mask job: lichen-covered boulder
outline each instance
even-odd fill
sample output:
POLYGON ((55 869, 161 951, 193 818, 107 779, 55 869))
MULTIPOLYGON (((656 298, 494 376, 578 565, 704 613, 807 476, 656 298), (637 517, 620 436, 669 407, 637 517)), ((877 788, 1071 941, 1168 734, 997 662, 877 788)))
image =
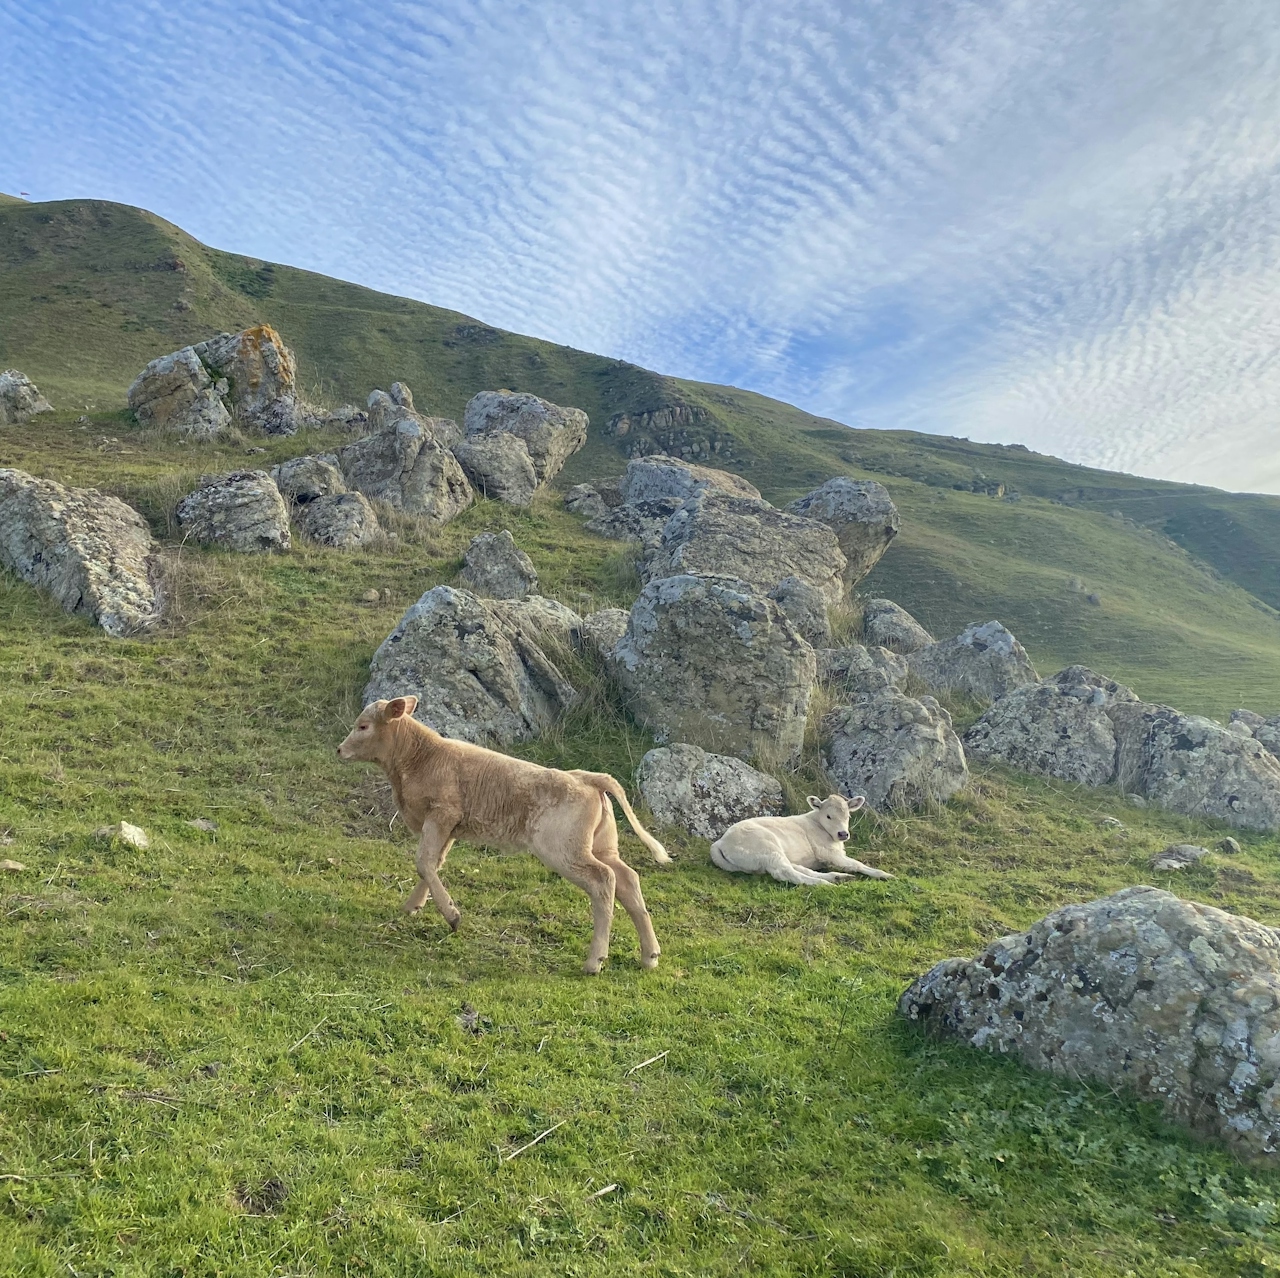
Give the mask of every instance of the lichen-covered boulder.
POLYGON ((36 415, 53 411, 53 407, 30 378, 18 370, 8 369, 0 373, 0 426, 24 424, 36 415))
POLYGON ((603 515, 607 509, 603 499, 597 489, 591 485, 586 483, 573 486, 565 493, 564 506, 569 512, 590 519, 603 515))
POLYGON ((73 489, 14 469, 0 469, 0 562, 29 584, 47 591, 66 612, 90 617, 113 637, 129 637, 154 627, 161 620, 162 603, 157 590, 158 568, 153 537, 144 518, 121 500, 94 490, 73 489))
POLYGON ((169 430, 199 439, 210 439, 218 435, 232 420, 225 400, 228 384, 214 378, 199 357, 194 347, 187 347, 151 361, 128 388, 128 403, 141 426, 169 430))
POLYGON ((374 509, 366 497, 358 492, 339 492, 319 496, 301 506, 295 516, 296 527, 309 539, 321 545, 339 549, 358 549, 382 542, 382 531, 374 509))
POLYGON ((876 481, 858 481, 836 476, 786 508, 793 513, 831 526, 835 531, 846 561, 845 580, 851 587, 863 579, 880 559, 900 529, 899 514, 886 489, 876 481))
POLYGON ((1254 738, 1243 737, 1206 718, 1184 714, 1165 706, 1136 701, 1116 703, 1108 708, 1117 741, 1116 780, 1126 793, 1135 793, 1173 812, 1217 819, 1242 829, 1280 830, 1280 760, 1254 738))
POLYGON ((698 837, 715 840, 737 821, 759 816, 778 815, 785 811, 781 785, 775 778, 734 757, 710 754, 698 747, 683 743, 651 750, 642 758, 636 777, 639 788, 659 824, 677 826, 698 837))
POLYGON ((441 585, 427 592, 410 608, 374 655, 364 696, 365 702, 411 694, 420 698, 414 716, 448 737, 503 745, 537 736, 576 700, 576 691, 534 638, 532 622, 520 626, 471 592, 441 585))
POLYGON ((816 650, 818 677, 820 681, 835 686, 838 690, 858 693, 876 691, 890 685, 898 685, 906 678, 908 671, 904 657, 885 648, 851 645, 843 648, 825 648, 816 650))
POLYGON ((236 471, 218 476, 202 476, 199 487, 180 501, 176 508, 176 519, 185 537, 245 554, 287 550, 291 545, 289 509, 278 488, 267 471, 236 471))
POLYGON ((376 432, 392 428, 402 421, 409 421, 418 425, 425 435, 450 450, 463 438, 462 431, 453 419, 434 417, 421 413, 415 407, 412 392, 404 382, 394 382, 389 393, 375 388, 368 397, 367 414, 370 430, 376 432))
POLYGON ((995 701, 1013 688, 1041 681, 1024 648, 1000 622, 991 621, 980 625, 972 625, 956 637, 936 643, 908 655, 908 667, 933 691, 955 690, 964 692, 980 700, 995 701))
POLYGON ((1117 743, 1108 707, 1138 701, 1132 690, 1080 666, 1073 666, 1042 682, 1013 688, 995 702, 965 734, 964 743, 969 757, 1004 763, 1020 770, 1089 786, 1104 785, 1116 779, 1117 743))
POLYGON ((464 416, 465 436, 469 442, 497 435, 510 435, 524 442, 539 485, 547 483, 560 471, 568 457, 583 447, 587 440, 589 418, 581 409, 562 407, 533 395, 506 391, 481 391, 468 402, 464 416))
POLYGON ((404 416, 341 449, 337 457, 346 484, 372 499, 384 501, 393 508, 444 525, 469 507, 474 499, 471 487, 453 454, 431 435, 426 425, 414 416, 404 416))
POLYGON ((297 384, 296 360, 292 351, 270 325, 260 324, 236 333, 224 333, 194 346, 194 352, 216 381, 226 380, 225 395, 233 416, 242 425, 270 435, 291 435, 315 419, 316 414, 300 397, 297 384))
POLYGON ((571 649, 578 641, 584 620, 578 613, 556 600, 537 594, 518 599, 484 599, 487 609, 514 633, 551 651, 558 648, 571 649))
POLYGON ((629 610, 617 608, 605 608, 584 616, 580 628, 580 635, 584 646, 607 658, 620 642, 628 627, 630 616, 629 610))
POLYGON ((932 697, 913 699, 889 685, 859 696, 851 705, 836 708, 823 718, 824 755, 828 771, 845 797, 865 796, 870 807, 881 812, 945 803, 968 784, 968 770, 963 747, 953 728, 950 716, 932 697))
POLYGON ((795 575, 789 575, 781 580, 769 594, 806 641, 816 649, 829 647, 831 641, 831 631, 827 608, 827 601, 820 589, 805 579, 795 575))
POLYGON ((881 647, 903 654, 915 653, 933 644, 935 638, 905 609, 888 599, 874 598, 866 601, 863 607, 863 635, 868 645, 881 647))
POLYGON ((473 538, 464 555, 464 565, 458 577, 464 585, 479 595, 502 599, 520 599, 537 592, 538 574, 529 556, 517 547, 509 530, 498 533, 483 533, 473 538))
POLYGON ((303 505, 323 496, 346 493, 347 488, 335 454, 321 454, 297 457, 274 466, 269 473, 283 495, 296 504, 303 505))
POLYGON ((1253 737, 1266 747, 1272 753, 1280 757, 1280 716, 1265 717, 1252 711, 1241 709, 1232 711, 1228 728, 1253 737))
POLYGON ((743 581, 732 578, 684 575, 649 582, 631 609, 627 631, 612 653, 612 667, 639 720, 654 731, 660 741, 682 741, 747 759, 757 754, 789 763, 799 755, 816 668, 814 653, 776 605, 743 581))
POLYGON ((830 527, 780 510, 760 500, 707 492, 686 500, 664 526, 660 548, 646 561, 645 574, 648 580, 690 573, 735 577, 768 594, 785 578, 793 575, 814 586, 829 606, 843 599, 845 558, 830 527))
POLYGON ((1153 887, 1138 885, 1097 901, 1060 908, 1025 930, 996 940, 974 959, 951 958, 941 962, 907 988, 898 1005, 901 1014, 925 1028, 994 1053, 1013 1054, 1031 1067, 1128 1090, 1163 1107, 1166 1117, 1231 1145, 1242 1155, 1271 1162, 1280 1148, 1280 932, 1249 919, 1180 898, 1153 887))
POLYGON ((663 531, 669 519, 684 504, 680 499, 668 497, 607 507, 601 514, 591 519, 585 526, 587 531, 611 540, 639 542, 646 556, 656 555, 661 545, 663 531))
POLYGON ((524 439, 513 434, 500 432, 466 438, 454 447, 454 455, 474 488, 487 498, 522 508, 529 506, 539 485, 538 475, 524 439))
POLYGON ((705 492, 716 492, 731 496, 762 500, 760 492, 744 478, 733 473, 693 464, 666 455, 652 455, 630 461, 621 483, 623 503, 630 504, 663 499, 673 499, 680 502, 705 492))
POLYGON ((1209 855, 1208 849, 1199 845, 1183 843, 1169 845, 1151 858, 1150 865, 1153 870, 1164 872, 1176 872, 1187 868, 1209 855))

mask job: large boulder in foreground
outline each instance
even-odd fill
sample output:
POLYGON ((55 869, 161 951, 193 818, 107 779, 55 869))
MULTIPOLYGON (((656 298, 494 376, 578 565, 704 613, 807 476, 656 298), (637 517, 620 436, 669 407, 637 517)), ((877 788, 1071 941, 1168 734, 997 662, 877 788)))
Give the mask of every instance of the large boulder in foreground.
POLYGON ((301 506, 295 517, 297 528, 309 539, 317 544, 337 549, 354 550, 380 543, 383 538, 382 530, 372 505, 364 495, 358 492, 338 492, 319 496, 301 506))
POLYGON ((689 498, 670 518, 664 528, 660 547, 644 566, 648 580, 690 573, 738 578, 767 593, 777 588, 784 578, 795 576, 815 587, 829 606, 843 599, 845 560, 832 530, 821 523, 784 512, 761 500, 708 493, 689 498))
POLYGON ((175 511, 177 522, 185 537, 241 553, 257 553, 286 550, 291 546, 289 510, 278 488, 267 471, 235 471, 219 476, 203 476, 199 487, 180 501, 175 511))
POLYGON ((934 692, 953 690, 964 692, 981 701, 994 701, 1016 687, 1040 682, 1039 678, 1024 648, 1000 622, 992 621, 979 625, 972 625, 956 637, 933 644, 907 656, 909 668, 934 692))
POLYGON ((1117 741, 1108 708, 1119 703, 1136 703, 1134 691, 1081 666, 1071 666, 1045 681, 1016 687, 997 700, 966 733, 963 741, 970 757, 1003 763, 1020 770, 1089 786, 1104 785, 1116 779, 1117 741))
POLYGON ((1247 918, 1181 899, 1155 887, 1137 886, 1096 901, 1058 909, 1024 931, 996 940, 973 960, 951 957, 911 984, 898 1003, 901 1014, 930 1030, 997 1054, 1014 1054, 1031 1067, 1128 1090, 1163 1107, 1166 1117, 1233 1146, 1241 1155, 1272 1162, 1280 1145, 1280 932, 1247 918))
POLYGON ((0 373, 0 426, 19 424, 24 424, 36 415, 53 411, 53 407, 30 378, 18 370, 8 369, 0 373))
POLYGON ((374 655, 364 696, 366 702, 410 694, 420 699, 414 716, 448 737, 503 745, 537 736, 577 699, 576 691, 537 641, 537 611, 520 602, 507 610, 483 601, 468 591, 440 585, 424 594, 406 613, 374 655))
POLYGON ((736 822, 753 817, 780 814, 785 810, 781 785, 775 778, 734 757, 711 754, 687 743, 653 749, 643 756, 637 774, 637 784, 658 823, 679 827, 698 837, 714 841, 736 822))
POLYGON ((827 769, 845 797, 865 796, 870 807, 881 812, 943 804, 967 785, 969 776, 964 751, 947 712, 932 697, 913 699, 887 684, 862 695, 850 705, 835 708, 824 717, 822 725, 826 745, 824 753, 827 769))
POLYGON ((28 583, 49 592, 67 612, 92 617, 110 636, 127 637, 152 628, 161 618, 161 602, 156 588, 157 572, 154 541, 145 519, 123 501, 94 490, 75 489, 13 469, 0 469, 0 562, 28 583))
POLYGON ((650 581, 632 607, 627 631, 610 656, 614 671, 638 719, 664 741, 688 742, 710 750, 749 759, 756 754, 789 763, 800 755, 806 716, 816 672, 815 654, 776 605, 745 582, 735 578, 683 575, 650 581))
POLYGON ((846 561, 845 577, 850 588, 864 578, 876 564, 899 531, 900 523, 899 514, 886 489, 876 481, 857 481, 836 476, 786 508, 792 513, 827 524, 835 530, 846 561))
POLYGON ((880 598, 866 600, 863 609, 863 635, 868 645, 881 647, 903 654, 915 653, 935 643, 935 639, 907 610, 891 600, 880 598))
POLYGON ((506 434, 523 441, 539 485, 547 483, 560 471, 568 457, 583 447, 587 440, 589 418, 581 409, 560 406, 531 394, 502 391, 482 391, 475 395, 466 406, 463 425, 467 441, 471 442, 506 434))
POLYGON ((404 413, 370 434, 339 450, 338 462, 346 484, 370 498, 384 501, 394 509, 425 518, 434 524, 446 524, 471 505, 474 497, 466 476, 451 451, 431 434, 428 421, 415 414, 404 413))
POLYGON ((744 478, 733 473, 693 464, 666 455, 654 455, 630 461, 620 485, 624 505, 663 499, 675 499, 678 503, 705 492, 718 492, 726 495, 761 500, 761 493, 744 478))
POLYGON ((516 545, 509 529, 498 533, 482 533, 473 538, 464 555, 464 564, 459 576, 463 585, 480 595, 503 599, 521 599, 537 592, 538 574, 529 556, 516 545))

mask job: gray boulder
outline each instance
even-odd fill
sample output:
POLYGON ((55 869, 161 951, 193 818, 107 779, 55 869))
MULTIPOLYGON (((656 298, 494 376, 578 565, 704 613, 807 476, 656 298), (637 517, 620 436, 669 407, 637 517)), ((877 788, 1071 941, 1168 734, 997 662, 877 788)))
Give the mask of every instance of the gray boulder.
POLYGON ((887 599, 876 598, 867 600, 863 607, 863 634, 868 644, 904 654, 915 653, 935 643, 933 636, 908 612, 899 605, 887 599))
POLYGON ((1198 845, 1185 844, 1170 844, 1162 851, 1151 858, 1150 865, 1153 870, 1165 872, 1172 872, 1185 869, 1208 856, 1208 849, 1198 845))
POLYGON ((980 700, 992 701, 1003 696, 1013 688, 1039 682, 1039 678, 1024 648, 1008 630, 996 620, 979 625, 972 625, 956 637, 933 644, 907 656, 909 668, 933 691, 956 690, 964 692, 980 700))
POLYGON ((1004 763, 1020 770, 1089 786, 1104 785, 1116 779, 1117 743, 1108 707, 1138 701, 1132 690, 1076 665, 1043 682, 1014 688, 998 699, 964 735, 965 750, 971 757, 1004 763))
POLYGON ((833 709, 823 720, 825 766, 845 797, 865 796, 870 807, 881 812, 944 803, 968 784, 968 771, 963 747, 953 728, 950 716, 932 697, 910 698, 889 685, 861 696, 850 705, 833 709))
POLYGON ((653 500, 607 507, 602 514, 591 519, 585 526, 587 531, 611 540, 639 542, 647 557, 655 555, 661 547, 663 531, 671 517, 683 504, 678 498, 659 498, 653 500))
POLYGON ((606 658, 610 656, 626 632, 630 618, 629 611, 618 608, 607 608, 596 611, 582 618, 580 632, 582 640, 586 646, 606 658))
POLYGON ((947 958, 914 982, 899 1000, 900 1014, 932 1031, 999 1054, 1012 1054, 1034 1068, 1125 1089, 1162 1106, 1166 1117, 1229 1144, 1246 1157, 1273 1161, 1280 1144, 1280 933, 1252 920, 1180 898, 1150 886, 1137 886, 1090 903, 1060 908, 1025 930, 993 942, 974 959, 947 958))
POLYGON ((565 508, 572 513, 589 518, 595 518, 604 514, 608 508, 596 488, 588 484, 578 484, 568 490, 565 495, 564 502, 565 508))
POLYGON ((550 649, 561 648, 569 650, 579 638, 584 619, 577 613, 560 602, 538 594, 533 594, 521 599, 489 599, 484 601, 489 612, 500 619, 504 625, 530 642, 546 646, 550 649))
POLYGON ((707 492, 716 492, 724 495, 762 500, 760 492, 744 478, 733 473, 697 465, 664 455, 653 455, 630 461, 621 483, 621 494, 624 503, 632 504, 662 499, 674 499, 679 502, 707 492))
POLYGON ((518 438, 524 442, 539 484, 546 483, 559 473, 568 457, 583 447, 587 440, 589 418, 581 409, 562 407, 533 395, 506 391, 481 391, 468 402, 464 416, 464 431, 469 442, 504 434, 518 438))
POLYGON ((757 754, 789 763, 799 756, 816 666, 813 652, 776 605, 743 581, 731 578, 683 575, 650 581, 632 607, 626 633, 611 655, 615 673, 639 720, 663 741, 683 741, 746 758, 757 754))
POLYGON ((187 347, 150 362, 132 383, 127 394, 129 406, 142 426, 155 429, 164 429, 202 439, 210 439, 218 435, 232 420, 224 399, 228 386, 224 380, 217 383, 192 347, 187 347))
POLYGON ((274 466, 269 473, 283 495, 296 504, 303 505, 323 496, 346 493, 347 488, 338 465, 338 457, 332 453, 294 458, 274 466))
POLYGON ((389 393, 376 389, 370 393, 367 403, 367 415, 371 431, 378 432, 392 428, 406 420, 420 427, 426 437, 433 439, 444 448, 451 449, 463 439, 462 431, 453 419, 425 416, 415 408, 411 390, 403 382, 394 382, 389 393))
POLYGON ((793 513, 829 525, 835 530, 846 561, 845 578, 850 588, 863 579, 880 559, 900 528, 899 514, 886 489, 876 481, 858 481, 836 476, 786 508, 793 513))
POLYGON ((679 827, 698 837, 714 841, 736 822, 753 817, 781 814, 785 810, 781 785, 775 778, 734 757, 710 754, 694 745, 678 744, 652 750, 643 757, 636 775, 639 788, 658 823, 679 827))
POLYGON ((158 576, 154 542, 147 521, 124 502, 95 490, 74 489, 12 469, 0 469, 0 562, 29 584, 47 591, 65 611, 93 618, 110 636, 126 637, 148 630, 160 621, 162 608, 156 585, 158 576))
POLYGON ((827 602, 819 588, 799 576, 791 575, 782 579, 769 594, 806 641, 816 649, 829 647, 831 641, 831 632, 827 609, 827 602))
POLYGON ((522 508, 529 506, 539 485, 538 475, 524 439, 512 434, 496 433, 465 439, 454 448, 454 454, 471 483, 487 498, 522 508))
POLYGON ((1232 712, 1228 729, 1251 736, 1262 744, 1272 753, 1280 756, 1280 716, 1266 717, 1249 710, 1237 709, 1232 712))
POLYGON ((528 555, 517 547, 509 530, 498 533, 481 533, 473 539, 466 550, 460 577, 462 584, 479 595, 502 599, 520 599, 537 592, 538 575, 528 555))
POLYGON ((358 492, 338 492, 319 496, 301 506, 295 517, 296 526, 309 539, 319 544, 339 549, 359 549, 382 541, 382 531, 373 507, 365 496, 358 492))
POLYGON ((888 686, 900 684, 909 671, 903 657, 882 647, 866 647, 859 644, 840 648, 825 648, 816 650, 818 679, 841 690, 857 693, 876 691, 888 686))
POLYGON ((219 476, 202 476, 199 487, 176 504, 176 519, 185 537, 241 553, 257 553, 290 549, 291 542, 288 507, 270 475, 261 470, 234 472, 219 476))
POLYGON ((8 369, 0 373, 0 426, 27 423, 33 416, 53 411, 53 407, 29 378, 19 370, 8 369))
POLYGON ((406 415, 341 449, 337 458, 347 485, 372 499, 385 501, 390 507, 444 525, 472 504, 473 494, 464 472, 449 449, 436 440, 420 420, 406 415))
POLYGON ((441 585, 425 593, 405 614, 374 655, 364 696, 366 702, 409 694, 420 698, 414 716, 448 737, 503 745, 537 736, 577 699, 575 690, 537 642, 530 618, 520 624, 468 591, 441 585))
POLYGON ((775 589, 785 577, 795 576, 815 587, 829 606, 842 600, 845 560, 832 530, 823 524, 779 510, 760 500, 709 493, 693 496, 673 514, 663 529, 661 545, 645 565, 647 580, 690 573, 733 577, 749 583, 765 594, 775 589))

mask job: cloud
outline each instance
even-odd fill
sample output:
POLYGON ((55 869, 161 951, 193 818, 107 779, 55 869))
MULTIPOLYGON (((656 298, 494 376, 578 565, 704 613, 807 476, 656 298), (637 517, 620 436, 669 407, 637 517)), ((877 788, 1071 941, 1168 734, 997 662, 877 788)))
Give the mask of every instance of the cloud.
POLYGON ((271 0, 251 9, 212 0, 193 10, 147 0, 30 4, 0 0, 0 36, 9 52, 0 110, 9 142, 0 160, 0 186, 48 198, 94 195, 148 206, 209 242, 451 306, 497 324, 688 376, 749 386, 853 424, 910 427, 1015 442, 1102 466, 1280 492, 1280 461, 1270 464, 1280 406, 1280 33, 1267 0, 987 0, 762 3, 758 0, 567 0, 365 4, 271 0))

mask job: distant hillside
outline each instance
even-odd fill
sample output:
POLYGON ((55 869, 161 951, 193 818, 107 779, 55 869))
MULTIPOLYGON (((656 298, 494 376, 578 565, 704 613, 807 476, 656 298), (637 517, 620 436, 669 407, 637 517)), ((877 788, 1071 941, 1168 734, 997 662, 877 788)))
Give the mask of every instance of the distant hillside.
MULTIPOLYGON (((1236 704, 1280 710, 1280 501, 1093 470, 1021 450, 906 432, 853 430, 751 392, 670 378, 625 363, 497 329, 460 314, 292 268, 213 250, 149 212, 94 200, 33 204, 0 197, 0 366, 23 369, 64 413, 119 413, 129 381, 149 359, 214 332, 264 320, 276 326, 298 353, 302 381, 320 402, 363 402, 371 388, 404 379, 429 411, 458 417, 472 393, 487 386, 525 390, 586 409, 592 420, 591 442, 562 475, 566 483, 618 471, 629 452, 664 447, 743 472, 774 501, 787 500, 835 473, 881 479, 903 511, 903 533, 866 585, 902 601, 939 635, 996 616, 1018 633, 1043 671, 1083 660, 1136 685, 1142 695, 1221 715, 1236 704)), ((0 462, 16 458, 13 441, 0 436, 0 462)))

